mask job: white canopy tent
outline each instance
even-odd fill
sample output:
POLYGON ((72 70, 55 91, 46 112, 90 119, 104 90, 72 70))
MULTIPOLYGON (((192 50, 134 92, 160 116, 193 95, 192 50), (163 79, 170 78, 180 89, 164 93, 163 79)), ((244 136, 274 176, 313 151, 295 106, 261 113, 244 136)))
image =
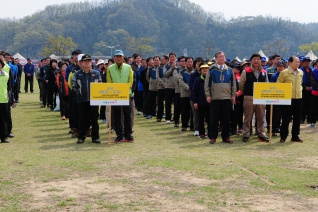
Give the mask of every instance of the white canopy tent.
POLYGON ((311 49, 305 57, 309 57, 311 60, 315 60, 318 59, 318 57, 314 54, 312 50, 311 49))
POLYGON ((54 54, 53 54, 51 55, 50 56, 51 59, 55 59, 58 60, 60 58, 54 54))
POLYGON ((261 56, 266 58, 267 61, 268 59, 268 57, 264 54, 262 50, 260 50, 259 53, 261 56))
POLYGON ((237 57, 234 59, 238 61, 238 62, 242 62, 239 57, 237 57))
POLYGON ((14 56, 13 54, 13 58, 16 59, 17 58, 21 60, 25 60, 27 59, 23 57, 20 53, 16 53, 14 56))

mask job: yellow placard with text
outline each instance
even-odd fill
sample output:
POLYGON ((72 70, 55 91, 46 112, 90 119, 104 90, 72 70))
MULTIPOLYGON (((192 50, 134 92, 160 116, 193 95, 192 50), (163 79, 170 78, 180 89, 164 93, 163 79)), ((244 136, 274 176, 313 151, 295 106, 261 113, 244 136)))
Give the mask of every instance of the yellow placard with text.
POLYGON ((259 104, 286 105, 290 105, 291 103, 292 91, 292 84, 290 83, 262 83, 258 82, 254 84, 253 104, 259 104))
POLYGON ((130 87, 129 83, 91 83, 90 86, 91 86, 90 95, 90 105, 115 105, 120 106, 129 105, 130 93, 130 87))

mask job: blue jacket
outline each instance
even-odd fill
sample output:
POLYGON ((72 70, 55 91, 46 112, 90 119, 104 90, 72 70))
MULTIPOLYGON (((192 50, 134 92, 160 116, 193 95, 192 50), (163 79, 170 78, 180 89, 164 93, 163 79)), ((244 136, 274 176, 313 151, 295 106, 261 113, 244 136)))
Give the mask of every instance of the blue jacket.
POLYGON ((195 80, 191 94, 192 99, 190 99, 194 102, 192 103, 196 103, 200 106, 209 106, 209 104, 206 100, 205 91, 204 84, 205 86, 205 78, 202 74, 201 76, 195 79, 195 80))
POLYGON ((29 74, 33 75, 35 70, 34 67, 34 65, 32 64, 28 65, 30 64, 25 64, 24 67, 24 72, 25 74, 29 74))
POLYGON ((277 72, 271 76, 270 81, 271 82, 277 82, 277 80, 279 76, 280 72, 277 72))
POLYGON ((75 64, 72 64, 68 66, 66 70, 66 81, 68 81, 69 74, 72 72, 74 72, 80 69, 80 67, 79 66, 75 64))
POLYGON ((303 75, 303 81, 302 85, 304 89, 307 87, 311 87, 311 77, 312 69, 313 68, 309 67, 310 72, 309 70, 308 74, 303 66, 301 69, 302 70, 304 74, 303 75))
POLYGON ((95 82, 95 80, 99 80, 97 81, 99 82, 103 81, 101 79, 100 72, 96 70, 91 69, 89 73, 87 75, 82 69, 80 70, 79 70, 75 73, 73 79, 72 77, 72 82, 73 90, 75 90, 77 94, 77 102, 85 102, 90 101, 90 83, 95 82))
POLYGON ((189 88, 191 93, 190 94, 190 100, 194 101, 193 100, 193 96, 192 92, 193 94, 193 89, 194 83, 198 77, 202 76, 201 75, 195 68, 194 71, 190 74, 189 79, 189 88))
POLYGON ((138 91, 143 91, 144 90, 143 85, 140 79, 141 70, 142 72, 144 69, 141 65, 139 69, 137 72, 137 77, 138 87, 138 91))

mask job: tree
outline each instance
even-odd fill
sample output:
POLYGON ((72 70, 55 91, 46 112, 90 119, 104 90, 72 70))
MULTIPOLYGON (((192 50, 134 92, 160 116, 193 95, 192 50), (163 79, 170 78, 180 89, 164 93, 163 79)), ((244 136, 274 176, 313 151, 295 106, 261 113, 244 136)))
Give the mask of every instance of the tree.
POLYGON ((214 49, 212 41, 208 39, 206 39, 206 40, 203 44, 203 49, 205 58, 207 59, 211 59, 213 58, 212 55, 213 53, 212 52, 214 49))
POLYGON ((299 45, 299 49, 304 53, 308 53, 311 49, 317 56, 318 52, 318 42, 313 42, 309 44, 304 44, 300 46, 299 45))
POLYGON ((61 34, 56 37, 53 35, 47 39, 46 44, 40 54, 45 57, 46 56, 53 54, 60 56, 63 56, 70 55, 70 51, 76 47, 77 47, 77 44, 74 43, 71 37, 64 38, 61 34))
POLYGON ((154 50, 153 46, 149 44, 155 42, 153 37, 143 37, 137 38, 130 36, 129 36, 125 38, 126 42, 126 49, 132 53, 136 53, 142 56, 146 56, 148 53, 152 53, 154 50))
POLYGON ((283 54, 288 51, 289 47, 286 40, 281 39, 278 39, 271 41, 265 44, 264 45, 264 53, 267 54, 271 55, 276 53, 279 54, 283 54))

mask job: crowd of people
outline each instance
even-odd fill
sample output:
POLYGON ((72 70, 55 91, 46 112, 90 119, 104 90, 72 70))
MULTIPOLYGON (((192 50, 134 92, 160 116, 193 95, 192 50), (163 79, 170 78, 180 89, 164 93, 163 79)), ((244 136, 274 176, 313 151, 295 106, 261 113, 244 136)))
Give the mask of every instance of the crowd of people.
POLYGON ((253 118, 255 125, 255 132, 260 142, 269 142, 265 129, 269 132, 270 115, 270 105, 253 105, 254 82, 283 83, 292 83, 292 94, 291 105, 274 105, 273 110, 272 135, 280 135, 280 142, 284 144, 289 134, 289 125, 292 120, 291 142, 304 142, 299 136, 300 132, 300 124, 307 122, 311 127, 315 127, 318 113, 318 76, 317 61, 311 61, 309 57, 295 56, 284 59, 278 54, 266 58, 254 53, 249 60, 242 61, 226 59, 226 54, 221 51, 216 53, 212 60, 205 60, 201 57, 194 58, 182 56, 178 57, 173 51, 167 55, 144 58, 135 53, 132 57, 125 57, 123 51, 117 49, 114 53, 114 57, 108 60, 97 60, 93 63, 91 56, 83 53, 79 50, 73 50, 71 58, 58 61, 49 57, 39 60, 37 71, 29 58, 24 66, 20 65, 19 60, 11 57, 9 53, 0 52, 0 128, 5 130, 0 131, 1 142, 8 143, 8 137, 14 137, 12 133, 11 109, 19 102, 20 84, 23 70, 25 77, 25 85, 24 89, 27 94, 30 83, 30 92, 33 93, 33 79, 37 80, 40 91, 40 97, 41 108, 49 108, 52 112, 56 106, 57 99, 59 99, 61 120, 69 120, 69 131, 79 144, 84 143, 87 137, 91 137, 93 143, 101 144, 98 119, 102 119, 102 123, 110 122, 117 136, 114 142, 134 142, 133 131, 135 115, 142 115, 147 119, 155 118, 156 122, 160 122, 164 119, 166 124, 170 124, 174 127, 181 127, 181 131, 193 130, 195 135, 202 139, 209 138, 209 143, 215 144, 220 131, 222 141, 226 143, 233 143, 229 136, 243 134, 242 141, 247 142, 253 132, 252 128, 253 118), (90 84, 95 82, 112 83, 128 83, 130 87, 130 104, 126 106, 112 106, 112 119, 108 120, 108 108, 104 106, 90 106, 90 84))

